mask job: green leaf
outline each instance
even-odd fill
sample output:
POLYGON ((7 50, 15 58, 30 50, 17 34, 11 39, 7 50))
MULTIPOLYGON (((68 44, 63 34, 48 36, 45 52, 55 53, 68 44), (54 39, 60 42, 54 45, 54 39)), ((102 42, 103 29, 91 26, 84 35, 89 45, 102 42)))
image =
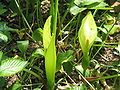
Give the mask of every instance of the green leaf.
POLYGON ((43 34, 43 30, 40 28, 39 28, 32 33, 32 38, 37 41, 42 41, 43 34))
POLYGON ((7 26, 5 22, 0 22, 0 31, 4 32, 7 31, 7 32, 10 31, 16 31, 16 29, 11 28, 7 26))
POLYGON ((29 41, 27 40, 25 41, 17 41, 17 44, 18 48, 21 52, 23 55, 25 53, 28 47, 29 43, 29 41))
POLYGON ((7 84, 7 82, 5 77, 0 77, 0 90, 4 90, 4 88, 7 84))
POLYGON ((69 60, 68 62, 64 62, 63 64, 63 68, 66 73, 70 75, 73 69, 73 66, 71 62, 69 60))
POLYGON ((11 37, 10 32, 8 31, 17 32, 17 30, 12 28, 8 27, 5 22, 0 22, 0 37, 6 42, 7 42, 9 38, 10 41, 11 37))
POLYGON ((99 27, 98 28, 99 30, 106 34, 107 34, 107 30, 105 28, 99 27))
POLYGON ((77 5, 79 5, 84 6, 93 4, 98 3, 100 3, 104 0, 76 0, 73 2, 77 5))
POLYGON ((50 45, 49 46, 45 54, 45 67, 47 79, 48 85, 49 90, 53 90, 55 81, 55 77, 56 67, 56 53, 55 40, 55 36, 53 35, 51 39, 50 45))
POLYGON ((109 5, 104 2, 100 2, 99 5, 91 7, 90 9, 107 9, 105 10, 109 9, 113 9, 111 8, 107 8, 105 7, 109 5))
POLYGON ((68 50, 68 51, 61 53, 58 54, 57 59, 56 68, 56 72, 60 70, 62 65, 64 62, 69 62, 67 61, 73 60, 74 56, 73 58, 73 51, 72 50, 68 50))
POLYGON ((38 48, 32 53, 32 57, 37 57, 41 55, 44 56, 44 51, 42 49, 38 48))
POLYGON ((0 3, 0 15, 1 15, 7 11, 8 10, 3 8, 5 7, 0 3))
MULTIPOLYGON (((84 74, 84 70, 82 66, 80 65, 75 66, 76 69, 83 74, 84 74)), ((87 69, 84 76, 87 77, 91 76, 90 75, 90 71, 87 69)))
POLYGON ((7 11, 7 9, 4 9, 0 7, 0 15, 1 15, 7 11))
POLYGON ((5 22, 0 22, 0 31, 8 30, 6 29, 8 28, 5 22))
POLYGON ((102 42, 102 39, 101 38, 97 36, 96 40, 94 41, 98 42, 102 42))
POLYGON ((18 81, 17 81, 8 89, 11 90, 21 90, 22 88, 22 84, 18 81))
POLYGON ((80 84, 79 90, 88 90, 85 84, 80 84))
POLYGON ((75 5, 70 8, 70 12, 74 15, 75 15, 87 9, 96 9, 109 10, 113 8, 111 8, 104 7, 109 5, 104 2, 102 1, 104 0, 76 0, 74 1, 75 5))
POLYGON ((27 61, 23 61, 19 59, 14 58, 10 58, 5 60, 4 59, 1 63, 0 68, 0 76, 10 76, 19 72, 24 68, 27 63, 27 61))
POLYGON ((114 25, 115 19, 115 18, 109 14, 107 12, 105 15, 104 13, 104 17, 106 21, 107 26, 108 25, 111 25, 111 27, 113 23, 114 25))
POLYGON ((2 39, 5 43, 6 42, 8 41, 8 37, 4 34, 1 32, 0 33, 0 43, 2 39))
POLYGON ((49 16, 45 23, 43 31, 43 43, 44 49, 47 49, 50 43, 51 39, 51 16, 49 16))
POLYGON ((79 8, 79 7, 74 5, 74 6, 70 8, 70 10, 71 14, 76 15, 81 12, 87 9, 88 8, 79 8))
POLYGON ((106 31, 112 30, 108 33, 111 34, 115 34, 113 33, 117 32, 118 28, 119 30, 119 25, 113 25, 115 26, 109 25, 104 25, 104 27, 108 30, 106 31), (112 28, 112 29, 111 30, 111 28, 112 28))

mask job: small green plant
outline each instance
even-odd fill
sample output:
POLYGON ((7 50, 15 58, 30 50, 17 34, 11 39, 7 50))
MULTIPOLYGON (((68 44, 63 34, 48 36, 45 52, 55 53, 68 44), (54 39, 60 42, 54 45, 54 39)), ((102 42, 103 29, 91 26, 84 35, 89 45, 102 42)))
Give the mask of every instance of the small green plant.
POLYGON ((56 65, 56 51, 55 42, 55 38, 54 33, 51 37, 51 17, 50 15, 46 21, 45 26, 44 24, 43 35, 43 41, 44 49, 45 63, 45 67, 47 80, 48 86, 48 90, 53 90, 54 88, 55 79, 56 65))
POLYGON ((82 23, 78 33, 79 40, 81 47, 81 48, 83 52, 83 56, 82 65, 85 71, 88 67, 90 62, 90 60, 89 53, 90 49, 94 42, 97 37, 97 27, 91 12, 88 12, 88 13, 84 19, 83 18, 82 23))
POLYGON ((56 31, 57 27, 56 29, 57 25, 56 27, 57 23, 57 19, 58 7, 58 0, 51 0, 51 7, 50 12, 51 16, 47 17, 49 18, 47 19, 43 29, 43 44, 44 48, 45 62, 45 66, 47 81, 48 86, 48 90, 54 90, 55 83, 55 79, 56 65, 56 48, 55 43, 56 37, 56 33, 57 29, 56 31))

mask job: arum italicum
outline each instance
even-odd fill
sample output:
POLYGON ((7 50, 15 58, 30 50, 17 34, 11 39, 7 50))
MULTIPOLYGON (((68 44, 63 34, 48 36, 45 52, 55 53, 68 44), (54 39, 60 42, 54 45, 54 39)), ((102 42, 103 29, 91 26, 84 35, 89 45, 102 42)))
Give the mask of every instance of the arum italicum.
POLYGON ((55 37, 54 33, 51 37, 51 16, 49 16, 45 23, 43 31, 43 42, 45 57, 45 67, 47 82, 48 90, 54 90, 55 77, 56 67, 56 52, 55 41, 55 37))
POLYGON ((83 50, 83 55, 82 66, 85 71, 88 67, 90 62, 89 53, 89 51, 95 40, 97 36, 97 27, 91 12, 87 12, 89 13, 83 18, 81 26, 78 33, 79 41, 81 46, 82 52, 83 50))

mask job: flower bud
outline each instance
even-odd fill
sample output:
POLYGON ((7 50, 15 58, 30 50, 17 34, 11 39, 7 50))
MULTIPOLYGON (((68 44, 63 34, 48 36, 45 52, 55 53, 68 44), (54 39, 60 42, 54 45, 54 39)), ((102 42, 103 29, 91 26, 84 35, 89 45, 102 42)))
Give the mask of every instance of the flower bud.
POLYGON ((79 40, 81 47, 81 48, 83 52, 83 54, 86 53, 88 53, 95 40, 97 37, 97 27, 93 17, 91 13, 92 12, 88 12, 88 14, 83 18, 81 26, 78 33, 79 40))

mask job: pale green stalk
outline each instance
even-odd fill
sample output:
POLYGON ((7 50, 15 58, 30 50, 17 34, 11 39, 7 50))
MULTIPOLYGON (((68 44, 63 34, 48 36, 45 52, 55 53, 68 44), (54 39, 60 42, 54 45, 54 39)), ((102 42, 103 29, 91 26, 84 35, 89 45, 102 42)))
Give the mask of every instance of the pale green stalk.
POLYGON ((85 74, 85 70, 86 72, 88 65, 89 67, 90 61, 89 54, 88 53, 84 53, 83 55, 82 66, 84 69, 84 76, 85 74))
POLYGON ((52 31, 56 38, 56 31, 57 23, 57 19, 58 7, 58 0, 53 1, 55 0, 51 0, 51 8, 50 13, 52 16, 52 22, 51 27, 52 31))

